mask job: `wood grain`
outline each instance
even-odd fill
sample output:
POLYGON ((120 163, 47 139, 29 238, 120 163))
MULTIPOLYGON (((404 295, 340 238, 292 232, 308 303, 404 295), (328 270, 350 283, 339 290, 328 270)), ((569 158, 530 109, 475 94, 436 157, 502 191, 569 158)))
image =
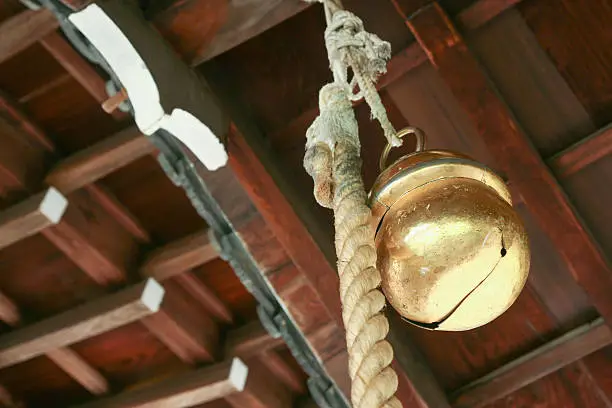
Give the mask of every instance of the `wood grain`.
POLYGON ((212 290, 195 277, 193 273, 186 271, 174 277, 175 282, 179 285, 195 299, 216 321, 226 324, 232 324, 234 320, 231 310, 224 303, 212 290))
POLYGON ((128 271, 132 269, 138 253, 138 244, 134 238, 94 200, 90 193, 84 190, 79 190, 69 195, 68 199, 71 204, 62 220, 58 225, 46 229, 41 233, 95 281, 99 284, 106 286, 111 286, 121 284, 127 279, 128 271))
POLYGON ((154 335, 183 361, 189 364, 206 363, 214 361, 219 355, 219 327, 208 314, 202 312, 201 308, 193 307, 187 294, 174 282, 165 282, 166 293, 159 312, 153 315, 144 318, 142 322, 154 335))
POLYGON ((33 196, 26 200, 4 211, 0 212, 0 249, 38 233, 47 228, 58 223, 64 214, 68 203, 65 197, 53 188, 51 188, 46 191, 33 196))
POLYGON ((607 126, 594 134, 552 157, 547 161, 553 172, 560 178, 568 177, 576 173, 582 169, 612 153, 612 126, 607 126))
MULTIPOLYGON (((93 98, 100 103, 104 102, 108 97, 105 82, 91 65, 73 48, 71 44, 67 41, 57 32, 53 32, 41 39, 40 43, 78 83, 82 85, 93 98)), ((110 114, 117 119, 124 119, 127 115, 123 112, 116 110, 110 114)))
POLYGON ((292 406, 293 397, 289 389, 280 382, 272 382, 268 380, 272 374, 266 367, 260 364, 254 364, 247 360, 249 365, 249 374, 244 391, 240 393, 229 395, 224 399, 234 408, 241 408, 245 407, 254 408, 283 408, 292 406))
POLYGON ((296 0, 283 1, 275 0, 267 0, 263 1, 229 2, 227 13, 227 20, 221 27, 208 46, 202 48, 190 59, 192 67, 198 65, 237 46, 242 43, 289 18, 305 9, 308 5, 296 0))
MULTIPOLYGON (((568 0, 557 1, 553 0, 541 0, 534 2, 523 2, 518 8, 540 43, 572 90, 590 115, 596 127, 603 127, 612 121, 612 69, 612 54, 610 47, 612 37, 606 29, 607 23, 612 15, 612 8, 607 0, 594 0, 587 3, 568 0)), ((580 140, 575 139, 564 145, 559 143, 551 154, 559 151, 580 140)))
POLYGON ((569 201, 520 128, 511 113, 499 98, 448 18, 436 3, 416 15, 407 23, 432 62, 476 125, 481 136, 502 170, 521 192, 524 201, 537 221, 555 244, 574 277, 587 293, 606 321, 612 322, 612 303, 608 294, 612 289, 612 274, 607 259, 575 213, 569 201), (501 139, 497 135, 505 135, 501 139))
POLYGON ((453 397, 453 407, 482 407, 546 376, 612 343, 612 332, 604 323, 603 319, 597 319, 589 324, 579 327, 544 345, 526 354, 457 391, 453 397))
POLYGON ((85 361, 83 358, 69 348, 63 347, 46 352, 46 356, 65 372, 73 378, 94 395, 102 395, 109 392, 110 387, 107 381, 102 374, 85 361))
POLYGON ((261 354, 259 358, 262 364, 282 383, 295 393, 300 394, 306 393, 306 389, 302 376, 286 363, 280 355, 273 351, 266 351, 261 354))
POLYGON ((233 355, 246 359, 275 348, 283 344, 283 340, 279 338, 272 338, 258 320, 231 331, 224 345, 226 356, 233 355))
POLYGON ((24 133, 23 128, 27 123, 22 122, 19 116, 15 117, 0 107, 0 142, 3 146, 0 150, 0 204, 3 209, 24 199, 28 194, 40 191, 41 181, 53 156, 38 143, 37 139, 28 138, 24 133))
POLYGON ((226 397, 241 391, 245 381, 252 377, 246 373, 249 371, 242 361, 235 359, 212 366, 177 375, 165 380, 124 392, 115 396, 80 405, 79 408, 100 408, 104 407, 129 408, 143 407, 157 408, 168 407, 185 408, 226 397))
POLYGON ((76 190, 101 179, 120 168, 134 161, 155 151, 153 144, 134 126, 114 134, 92 146, 76 153, 62 160, 52 168, 46 177, 45 181, 67 195, 76 190))
POLYGON ((7 367, 51 351, 57 348, 66 346, 137 320, 156 312, 163 298, 163 290, 153 279, 139 284, 122 291, 88 303, 56 316, 28 326, 0 337, 0 367, 7 367))
POLYGON ((210 242, 207 231, 202 231, 178 240, 155 250, 147 256, 140 268, 140 274, 143 276, 153 277, 159 280, 164 280, 194 268, 205 264, 218 257, 218 253, 210 242))
POLYGON ((59 25, 59 23, 51 11, 44 8, 36 11, 30 10, 22 12, 0 24, 0 37, 2 40, 0 43, 0 62, 4 61, 35 43, 48 34, 54 31, 59 25))

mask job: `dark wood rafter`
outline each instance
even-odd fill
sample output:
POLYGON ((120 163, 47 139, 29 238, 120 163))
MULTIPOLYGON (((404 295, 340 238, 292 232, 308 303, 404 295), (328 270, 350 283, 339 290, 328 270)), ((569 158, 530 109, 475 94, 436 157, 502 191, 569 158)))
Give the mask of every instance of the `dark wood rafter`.
POLYGON ((526 354, 455 392, 453 396, 453 406, 462 408, 473 407, 483 407, 560 369, 565 366, 609 345, 612 344, 612 333, 601 317, 595 321, 570 331, 556 339, 526 354))
POLYGON ((68 205, 68 201, 60 192, 53 188, 50 188, 45 191, 29 198, 0 213, 0 248, 6 247, 25 238, 36 234, 48 227, 59 223, 68 205))
POLYGON ((62 160, 50 170, 46 178, 47 183, 54 186, 64 194, 68 194, 101 179, 116 170, 148 154, 152 154, 155 150, 151 142, 134 127, 130 127, 113 135, 94 145, 62 160))
POLYGON ((246 383, 251 376, 248 368, 240 359, 232 359, 225 362, 174 376, 168 379, 137 386, 132 389, 117 395, 79 406, 83 408, 114 407, 128 407, 132 408, 139 407, 166 406, 180 408, 185 408, 228 397, 232 395, 241 393, 246 383))
MULTIPOLYGON (((378 90, 382 90, 399 79, 413 69, 428 61, 428 57, 418 43, 413 43, 405 48, 394 52, 393 56, 387 64, 387 73, 381 77, 376 84, 378 90)), ((478 0, 469 7, 460 12, 456 19, 461 28, 468 30, 474 30, 482 26, 509 8, 519 3, 521 0, 499 0, 494 1, 484 0, 478 0)), ((298 126, 306 119, 315 117, 318 110, 317 106, 312 108, 293 120, 287 127, 298 126)))
MULTIPOLYGON (((59 347, 44 354, 55 363, 85 388, 93 394, 100 395, 107 393, 109 390, 109 384, 102 374, 88 363, 80 356, 69 348, 59 347)), ((0 319, 8 325, 12 327, 21 327, 24 323, 21 314, 17 305, 9 298, 4 294, 0 292, 0 319)))
POLYGON ((612 322, 612 303, 608 295, 612 289, 612 274, 607 259, 580 220, 569 201, 547 167, 532 146, 511 113, 499 97, 458 33, 452 22, 438 4, 429 2, 425 6, 420 2, 394 0, 393 2, 431 61, 474 123, 497 164, 515 186, 520 190, 523 200, 543 229, 555 244, 575 279, 584 289, 600 313, 608 322, 612 322))
POLYGON ((0 339, 0 367, 7 367, 80 341, 121 326, 141 319, 158 311, 164 297, 164 290, 155 280, 151 279, 121 291, 83 305, 61 314, 3 335, 0 339))
MULTIPOLYGON (((69 196, 70 205, 67 212, 59 224, 40 232, 55 245, 96 282, 104 286, 122 284, 126 282, 130 274, 138 244, 94 198, 83 190, 74 191, 73 189, 93 183, 119 167, 118 163, 128 164, 132 160, 141 157, 141 153, 122 144, 120 149, 115 148, 115 138, 108 143, 101 142, 102 147, 96 146, 61 163, 47 177, 72 192, 69 196), (79 175, 84 180, 78 181, 71 169, 75 166, 83 170, 79 175), (91 215, 95 215, 97 222, 92 222, 91 215)), ((216 341, 218 334, 215 323, 208 318, 203 318, 202 323, 197 319, 189 306, 182 305, 181 299, 173 295, 168 296, 162 306, 162 312, 154 317, 146 320, 147 327, 178 355, 188 362, 211 361, 216 353, 216 341), (206 332, 195 328, 204 322, 208 322, 206 332)), ((129 145, 132 141, 129 131, 118 136, 121 140, 129 145)), ((20 118, 30 128, 36 128, 23 114, 20 118)), ((38 137, 46 137, 39 130, 38 137)))
POLYGON ((59 27, 59 23, 51 11, 44 9, 35 11, 29 10, 17 15, 4 22, 0 26, 0 37, 2 40, 0 47, 0 62, 6 60, 27 48, 43 38, 49 33, 54 31, 59 27))
MULTIPOLYGON (((447 338, 412 331, 390 311, 397 359, 394 363, 400 374, 400 397, 407 407, 546 405, 607 406, 612 395, 607 370, 612 348, 612 302, 607 300, 612 284, 609 263, 569 203, 574 200, 604 248, 609 248, 608 234, 593 226, 593 216, 575 192, 583 177, 605 176, 609 163, 612 132, 607 126, 597 132, 584 109, 589 125, 574 125, 581 112, 553 126, 549 123, 570 110, 574 99, 589 102, 589 95, 579 95, 579 78, 563 66, 578 54, 574 42, 549 48, 544 17, 528 15, 546 1, 522 2, 518 0, 441 2, 453 20, 431 0, 392 0, 376 9, 366 0, 347 0, 347 7, 364 17, 366 26, 387 23, 396 52, 378 86, 386 106, 399 112, 391 121, 406 124, 415 98, 397 96, 425 77, 424 92, 451 116, 465 109, 467 128, 475 123, 476 130, 457 129, 458 138, 483 139, 493 156, 490 164, 508 177, 517 208, 524 216, 539 255, 534 266, 527 291, 501 319, 473 333, 450 333, 447 338), (549 89, 559 80, 542 81, 552 68, 572 86, 567 99, 549 89), (511 87, 514 81, 529 86, 537 82, 535 102, 526 103, 511 87), (501 51, 491 49, 506 31, 512 30, 509 57, 500 59, 501 51), (521 57, 527 62, 514 72, 501 71, 521 57), (555 102, 545 109, 531 109, 544 101, 555 102), (405 21, 417 41, 412 41, 401 20, 405 21), (402 19, 391 21, 396 6, 402 19), (584 296, 565 267, 588 294, 584 296), (563 184, 570 197, 558 186, 552 174, 563 184), (497 338, 490 326, 504 332, 497 338)), ((156 149, 135 127, 122 130, 127 115, 115 110, 105 121, 115 126, 79 145, 63 135, 63 123, 45 129, 75 153, 64 158, 42 129, 7 97, 0 97, 0 248, 8 253, 33 241, 48 241, 104 289, 81 300, 95 303, 117 290, 149 276, 161 281, 167 292, 159 312, 142 318, 137 326, 181 367, 177 371, 162 369, 153 380, 141 382, 142 376, 117 381, 114 371, 95 361, 80 344, 45 349, 46 357, 8 368, 18 371, 28 363, 42 360, 72 377, 92 395, 111 395, 83 406, 187 406, 223 396, 218 407, 285 407, 306 390, 303 374, 288 362, 282 340, 270 337, 260 323, 243 317, 245 308, 207 275, 223 263, 208 239, 205 223, 160 239, 136 194, 125 194, 116 179, 153 166, 156 149), (67 208, 55 225, 45 211, 43 196, 54 188, 67 200, 67 208), (237 356, 250 368, 243 393, 227 383, 230 360, 237 356)), ((280 163, 292 163, 303 148, 303 128, 317 115, 316 98, 290 98, 298 94, 281 90, 303 59, 290 53, 279 68, 261 69, 252 60, 260 50, 257 41, 229 50, 290 17, 314 31, 314 10, 299 1, 265 1, 257 5, 222 0, 152 1, 146 15, 189 65, 197 66, 228 50, 233 56, 220 62, 252 62, 258 75, 272 75, 279 85, 255 76, 254 89, 270 88, 272 96, 238 98, 246 83, 227 70, 224 81, 238 80, 234 88, 215 80, 209 81, 230 112, 234 122, 229 137, 230 166, 213 173, 200 173, 256 261, 336 383, 348 392, 347 357, 337 295, 337 280, 324 229, 285 182, 304 187, 299 174, 279 174, 280 163), (282 95, 293 106, 270 120, 282 95)), ((47 95, 73 88, 99 104, 106 100, 105 78, 75 50, 57 30, 56 18, 46 11, 24 11, 0 23, 0 70, 46 57, 58 62, 59 72, 16 88, 16 100, 37 119, 47 95)), ((7 294, 0 293, 0 317, 13 331, 0 337, 0 363, 3 356, 2 341, 43 323, 29 319, 29 308, 10 278, 5 281, 7 294)), ((312 94, 322 75, 306 76, 297 69, 302 93, 312 94)), ((17 396, 30 398, 6 377, 1 382, 17 396)), ((18 405, 11 394, 0 388, 0 404, 18 405)), ((455 117, 432 133, 437 136, 463 120, 455 117)), ((364 169, 378 146, 364 146, 364 169)), ((361 128, 365 121, 364 106, 355 105, 361 128)), ((211 62, 196 68, 207 77, 211 62)), ((82 112, 61 119, 81 121, 82 112)), ((610 56, 602 55, 597 63, 605 67, 610 56)), ((591 70, 587 57, 583 69, 591 70)))
POLYGON ((612 127, 608 126, 598 131, 594 134, 554 156, 547 161, 547 162, 557 177, 562 178, 568 177, 576 173, 582 169, 612 153, 612 127))
MULTIPOLYGON (((104 81, 90 64, 85 61, 71 45, 57 32, 53 32, 40 40, 40 44, 63 66, 70 75, 73 78, 78 82, 100 103, 104 102, 108 97, 106 89, 106 85, 104 81)), ((122 119, 128 116, 119 110, 115 110, 110 114, 117 119, 122 119)))
POLYGON ((155 250, 148 254, 140 269, 140 274, 143 276, 153 277, 160 280, 164 280, 183 273, 206 263, 219 257, 218 252, 210 242, 207 231, 202 231, 183 238, 155 250))

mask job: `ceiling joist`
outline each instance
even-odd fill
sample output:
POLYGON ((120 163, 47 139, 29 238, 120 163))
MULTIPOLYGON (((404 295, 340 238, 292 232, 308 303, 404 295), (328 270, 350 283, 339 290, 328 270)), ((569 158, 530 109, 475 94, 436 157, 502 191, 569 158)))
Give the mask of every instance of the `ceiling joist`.
POLYGON ((164 289, 153 278, 118 292, 90 302, 63 313, 6 334, 0 337, 0 368, 7 367, 49 352, 61 347, 64 347, 141 319, 158 311, 164 296, 164 289))
POLYGON ((235 358, 219 364, 177 375, 165 380, 149 383, 143 386, 134 388, 111 397, 101 399, 78 406, 82 408, 102 408, 111 407, 115 408, 162 407, 185 408, 228 397, 233 394, 240 393, 244 388, 246 383, 251 377, 249 369, 240 359, 235 358))
POLYGON ((437 2, 431 2, 424 7, 409 0, 392 0, 431 62, 474 123, 480 135, 500 168, 520 192, 524 202, 544 231, 555 245, 576 280, 583 288, 604 319, 612 325, 612 301, 609 295, 612 291, 612 271, 605 256, 574 211, 571 204, 546 165, 530 143, 529 139, 499 96, 449 18, 437 2))

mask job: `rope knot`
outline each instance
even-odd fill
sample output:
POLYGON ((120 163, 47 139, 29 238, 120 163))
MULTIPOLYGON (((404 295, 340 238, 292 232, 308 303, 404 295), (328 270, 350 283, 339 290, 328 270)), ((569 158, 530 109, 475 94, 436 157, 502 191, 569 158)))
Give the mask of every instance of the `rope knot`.
POLYGON ((327 28, 325 34, 326 46, 330 62, 332 66, 334 60, 342 62, 344 66, 348 66, 352 64, 358 64, 363 71, 373 82, 378 78, 378 76, 386 72, 386 62, 391 56, 391 48, 389 43, 381 39, 376 35, 365 31, 362 20, 354 14, 346 10, 339 10, 332 14, 331 22, 327 28), (348 52, 350 48, 350 57, 348 52))

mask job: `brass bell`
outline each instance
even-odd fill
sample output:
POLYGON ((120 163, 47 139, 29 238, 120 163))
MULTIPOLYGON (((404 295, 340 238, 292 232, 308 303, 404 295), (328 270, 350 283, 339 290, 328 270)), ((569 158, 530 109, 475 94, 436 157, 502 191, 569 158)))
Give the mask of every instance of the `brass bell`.
POLYGON ((434 330, 458 331, 472 329, 486 324, 498 317, 512 305, 526 283, 530 262, 528 238, 523 224, 512 206, 510 193, 503 180, 490 169, 466 156, 444 150, 424 150, 424 135, 418 128, 406 128, 397 135, 414 134, 417 138, 417 151, 405 156, 384 169, 391 146, 387 146, 380 159, 381 171, 368 197, 376 231, 377 265, 382 277, 382 288, 389 302, 404 319, 418 326, 434 330))

